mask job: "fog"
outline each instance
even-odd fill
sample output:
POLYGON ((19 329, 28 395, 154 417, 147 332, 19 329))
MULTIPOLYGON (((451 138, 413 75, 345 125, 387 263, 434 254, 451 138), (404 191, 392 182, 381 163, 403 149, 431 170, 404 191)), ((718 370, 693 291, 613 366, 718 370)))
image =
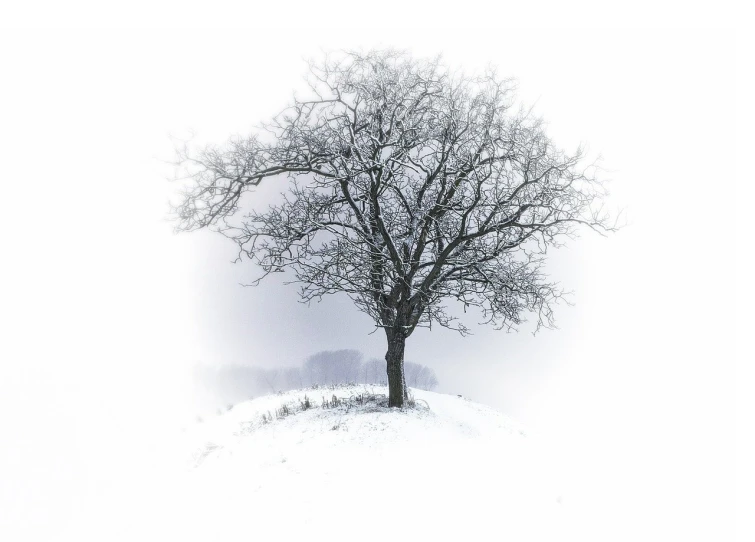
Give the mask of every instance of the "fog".
MULTIPOLYGON (((290 367, 321 350, 357 349, 368 358, 385 356, 385 336, 342 295, 306 307, 279 273, 252 289, 239 286, 255 276, 251 264, 233 264, 234 245, 209 232, 175 235, 166 215, 177 186, 171 183, 174 139, 193 133, 196 142, 221 142, 279 111, 302 85, 305 58, 338 48, 384 46, 408 48, 419 57, 443 52, 447 63, 473 73, 489 63, 518 80, 518 98, 548 120, 551 137, 568 150, 586 141, 592 156, 601 155, 612 194, 608 204, 625 212, 627 226, 607 239, 589 232, 550 256, 548 271, 574 296, 556 311, 558 330, 507 333, 480 326, 466 339, 446 329, 418 330, 407 342, 406 358, 435 369, 440 384, 436 391, 458 394, 502 410, 550 443, 576 511, 591 509, 593 523, 585 527, 585 538, 598 540, 605 525, 628 522, 626 539, 683 539, 732 539, 735 525, 735 338, 738 295, 735 255, 744 249, 732 232, 737 197, 738 47, 734 33, 721 30, 462 31, 449 35, 419 27, 409 31, 299 33, 198 31, 83 31, 7 32, 0 36, 3 77, 0 142, 3 158, 3 354, 1 379, 3 427, 1 504, 11 530, 33 521, 41 532, 75 533, 82 514, 100 509, 106 519, 118 516, 104 504, 90 508, 97 495, 119 493, 124 457, 130 473, 167 453, 160 438, 192 416, 191 377, 195 364, 290 367)), ((260 202, 284 188, 260 186, 260 202)))

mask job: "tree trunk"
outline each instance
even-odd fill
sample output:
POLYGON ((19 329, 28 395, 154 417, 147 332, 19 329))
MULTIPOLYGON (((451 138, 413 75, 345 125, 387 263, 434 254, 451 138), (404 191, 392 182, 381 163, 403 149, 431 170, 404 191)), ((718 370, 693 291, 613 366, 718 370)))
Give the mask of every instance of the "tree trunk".
POLYGON ((395 331, 387 328, 388 349, 386 355, 387 372, 389 392, 389 407, 403 407, 406 399, 408 399, 408 389, 406 385, 404 370, 404 354, 406 338, 402 331, 395 331))

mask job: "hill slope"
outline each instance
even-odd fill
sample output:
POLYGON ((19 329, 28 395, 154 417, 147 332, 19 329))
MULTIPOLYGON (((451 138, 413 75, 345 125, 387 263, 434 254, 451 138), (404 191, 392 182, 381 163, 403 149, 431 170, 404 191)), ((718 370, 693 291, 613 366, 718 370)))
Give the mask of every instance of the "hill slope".
POLYGON ((185 435, 190 473, 180 488, 186 510, 191 512, 190 533, 198 538, 209 536, 218 540, 326 540, 346 538, 361 540, 396 540, 445 540, 466 539, 553 540, 558 529, 560 510, 557 492, 551 488, 547 465, 521 429, 497 411, 455 396, 414 390, 417 408, 398 411, 377 406, 375 402, 356 403, 354 399, 364 393, 387 394, 386 388, 363 386, 289 392, 248 401, 213 419, 190 428, 185 435), (335 395, 342 403, 334 408, 323 408, 322 403, 335 395), (277 419, 275 412, 286 404, 292 414, 277 419), (306 395, 313 407, 301 411, 306 395))

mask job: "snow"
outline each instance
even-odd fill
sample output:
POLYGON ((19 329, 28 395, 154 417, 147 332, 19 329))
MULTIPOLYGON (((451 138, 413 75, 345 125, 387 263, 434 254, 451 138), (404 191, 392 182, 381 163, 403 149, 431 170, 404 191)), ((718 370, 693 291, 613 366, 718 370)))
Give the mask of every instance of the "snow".
POLYGON ((186 428, 179 445, 183 453, 182 474, 175 479, 170 507, 183 536, 191 539, 238 540, 330 540, 334 539, 383 540, 393 535, 395 540, 446 540, 469 539, 552 540, 560 537, 562 503, 546 455, 519 425, 493 409, 454 396, 412 389, 417 405, 416 409, 390 409, 369 404, 351 407, 322 408, 322 401, 335 395, 342 399, 364 393, 387 394, 386 388, 360 386, 286 392, 241 403, 221 415, 186 428), (275 410, 288 403, 294 410, 307 395, 313 407, 276 420, 275 410), (269 412, 274 419, 264 424, 261 417, 269 412))

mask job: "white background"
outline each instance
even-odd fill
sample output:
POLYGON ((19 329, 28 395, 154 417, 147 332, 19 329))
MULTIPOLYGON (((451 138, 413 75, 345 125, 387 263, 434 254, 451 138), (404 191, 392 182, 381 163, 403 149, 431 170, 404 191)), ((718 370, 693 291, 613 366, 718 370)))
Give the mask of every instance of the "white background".
POLYGON ((406 355, 435 368, 445 392, 464 394, 515 416, 550 441, 570 492, 564 499, 584 521, 584 539, 657 540, 731 540, 744 530, 752 508, 750 441, 736 421, 750 403, 750 368, 736 365, 750 294, 745 260, 750 250, 748 197, 752 178, 747 141, 752 92, 744 18, 720 4, 713 11, 698 3, 606 12, 602 4, 525 10, 454 5, 455 13, 388 4, 262 8, 137 5, 104 9, 98 2, 29 7, 1 18, 0 53, 0 114, 2 281, 0 527, 32 540, 64 532, 88 513, 92 502, 159 451, 161 430, 185 411, 189 369, 193 363, 295 364, 316 350, 351 347, 381 356, 382 339, 345 299, 307 308, 297 304, 294 292, 275 283, 252 290, 238 287, 251 270, 229 264, 233 248, 207 234, 173 236, 167 216, 172 136, 194 131, 198 140, 220 142, 278 111, 301 85, 304 59, 338 48, 385 46, 407 48, 420 57, 443 52, 447 62, 471 72, 490 63, 519 80, 519 96, 549 122, 551 136, 567 149, 585 141, 593 154, 601 153, 612 188, 611 204, 626 210, 628 226, 608 240, 587 235, 556 255, 550 272, 575 292, 575 307, 561 307, 558 331, 511 335, 482 329, 464 340, 450 332, 417 333, 406 355))

